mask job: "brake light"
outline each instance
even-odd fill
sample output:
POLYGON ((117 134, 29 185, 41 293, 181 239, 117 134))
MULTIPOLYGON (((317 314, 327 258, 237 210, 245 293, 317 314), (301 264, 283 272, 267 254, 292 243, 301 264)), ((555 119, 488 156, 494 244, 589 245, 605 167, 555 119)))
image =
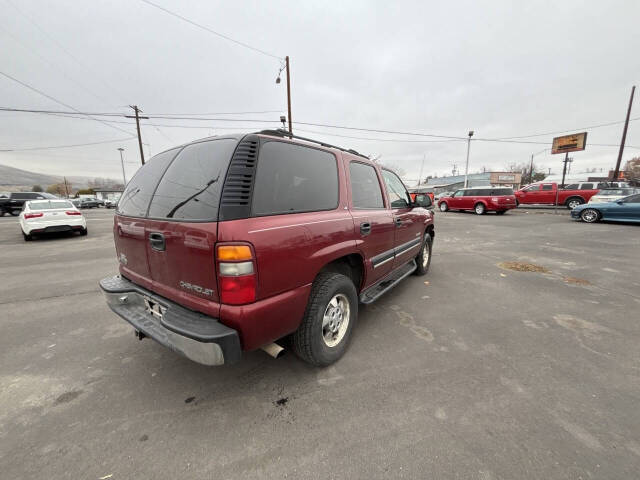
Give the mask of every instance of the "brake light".
POLYGON ((246 245, 221 245, 217 247, 217 255, 220 292, 220 299, 221 303, 233 305, 240 305, 254 302, 256 298, 256 288, 255 263, 252 251, 250 247, 246 245))
POLYGON ((65 211, 66 215, 77 216, 81 216, 82 214, 81 212, 77 211, 65 211))
POLYGON ((42 217, 43 215, 43 213, 26 213, 24 216, 25 219, 28 219, 42 217))

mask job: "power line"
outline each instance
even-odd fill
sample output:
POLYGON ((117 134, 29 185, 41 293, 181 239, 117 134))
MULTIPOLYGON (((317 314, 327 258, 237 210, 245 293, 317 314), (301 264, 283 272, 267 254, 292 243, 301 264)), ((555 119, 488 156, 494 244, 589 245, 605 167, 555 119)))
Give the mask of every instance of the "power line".
MULTIPOLYGON (((598 128, 616 125, 625 123, 623 121, 616 121, 607 123, 589 126, 557 131, 542 133, 527 135, 507 137, 502 137, 495 140, 506 140, 537 137, 576 131, 593 129, 598 128)), ((640 117, 636 117, 629 120, 632 121, 639 120, 640 117)))
POLYGON ((141 1, 162 11, 174 17, 208 32, 212 34, 246 48, 270 57, 283 61, 284 58, 268 52, 232 38, 226 35, 222 34, 194 21, 167 9, 148 0, 141 0, 141 1))
POLYGON ((77 112, 82 115, 85 115, 89 118, 93 120, 101 123, 110 128, 118 130, 127 134, 131 133, 123 129, 109 124, 97 118, 94 118, 89 115, 84 114, 73 107, 25 83, 1 71, 0 70, 0 75, 1 75, 45 97, 59 104, 77 112))
POLYGON ((367 140, 385 142, 410 143, 429 143, 452 142, 456 142, 461 140, 454 139, 432 140, 420 140, 398 139, 387 139, 362 137, 342 135, 331 133, 314 130, 310 130, 296 129, 299 131, 307 133, 311 133, 329 136, 334 137, 354 139, 363 140, 367 140))
POLYGON ((53 146, 35 147, 21 148, 14 148, 8 149, 4 148, 0 148, 0 152, 11 152, 32 151, 43 150, 60 149, 80 147, 112 143, 122 142, 131 140, 137 138, 134 136, 130 136, 132 137, 118 139, 101 141, 85 143, 81 144, 61 145, 53 146))

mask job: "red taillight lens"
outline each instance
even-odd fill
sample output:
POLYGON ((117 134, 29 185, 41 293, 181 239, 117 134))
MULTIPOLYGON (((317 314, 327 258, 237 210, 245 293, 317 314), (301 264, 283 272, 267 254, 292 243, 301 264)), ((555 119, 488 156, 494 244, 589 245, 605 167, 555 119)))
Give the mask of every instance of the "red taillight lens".
POLYGON ((77 216, 81 216, 82 214, 81 212, 77 211, 65 211, 66 215, 77 216))
POLYGON ((220 276, 220 296, 221 303, 233 305, 238 305, 250 303, 255 301, 256 286, 255 275, 251 274, 252 275, 240 276, 220 276))
POLYGON ((24 218, 27 219, 42 217, 43 215, 43 213, 28 213, 24 215, 24 218))

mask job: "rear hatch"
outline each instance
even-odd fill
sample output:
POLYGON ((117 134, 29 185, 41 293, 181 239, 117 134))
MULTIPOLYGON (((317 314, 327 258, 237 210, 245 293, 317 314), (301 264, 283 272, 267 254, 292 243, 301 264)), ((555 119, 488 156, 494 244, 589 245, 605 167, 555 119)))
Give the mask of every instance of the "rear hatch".
MULTIPOLYGON (((64 200, 51 200, 49 201, 31 201, 29 204, 30 213, 41 215, 37 217, 33 217, 33 221, 36 221, 40 223, 48 223, 52 225, 64 225, 69 220, 77 220, 81 214, 74 207, 71 202, 64 200), (71 214, 67 214, 67 212, 72 212, 71 214)), ((32 219, 26 219, 27 222, 32 219)))
POLYGON ((119 202, 114 227, 114 234, 121 273, 134 282, 186 307, 214 316, 219 314, 219 299, 214 258, 214 247, 217 240, 218 209, 222 187, 231 158, 238 142, 236 137, 223 137, 195 143, 159 154, 142 167, 127 186, 119 202))

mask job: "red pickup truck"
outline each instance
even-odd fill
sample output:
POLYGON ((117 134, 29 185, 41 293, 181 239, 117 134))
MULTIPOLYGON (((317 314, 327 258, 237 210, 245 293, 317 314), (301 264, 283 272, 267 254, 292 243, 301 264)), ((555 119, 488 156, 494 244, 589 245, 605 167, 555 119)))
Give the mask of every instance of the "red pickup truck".
POLYGON ((207 366, 238 362, 242 351, 262 348, 272 353, 282 349, 272 342, 289 335, 294 352, 306 362, 323 367, 339 359, 347 348, 357 317, 358 303, 371 303, 411 274, 424 275, 429 268, 434 229, 430 197, 419 194, 413 202, 399 176, 353 151, 298 137, 282 131, 265 131, 256 133, 207 138, 160 153, 144 165, 129 182, 118 203, 114 224, 114 236, 120 274, 100 281, 110 308, 133 326, 139 339, 148 337, 182 355, 207 366))
POLYGON ((557 195, 557 204, 566 206, 568 209, 572 209, 581 204, 587 203, 591 197, 598 192, 597 183, 591 182, 586 182, 567 186, 558 190, 558 184, 551 182, 543 182, 529 185, 515 192, 517 204, 534 204, 555 205, 557 195))

